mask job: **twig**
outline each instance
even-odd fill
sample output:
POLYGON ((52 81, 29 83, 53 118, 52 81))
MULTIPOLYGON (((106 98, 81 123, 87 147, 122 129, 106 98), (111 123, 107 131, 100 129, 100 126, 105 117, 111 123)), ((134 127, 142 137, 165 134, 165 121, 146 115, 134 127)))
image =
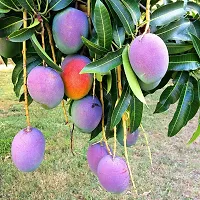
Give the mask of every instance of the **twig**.
MULTIPOLYGON (((24 103, 26 117, 27 125, 27 131, 31 130, 30 129, 30 119, 28 105, 28 98, 27 81, 27 64, 26 47, 26 41, 24 41, 23 44, 23 48, 22 52, 23 56, 23 79, 24 85, 23 83, 24 87, 24 93, 25 105, 24 103)), ((23 13, 23 28, 27 28, 27 13, 25 10, 23 13)))
POLYGON ((150 161, 152 167, 153 164, 152 161, 152 156, 149 144, 147 135, 142 125, 142 123, 140 126, 142 130, 145 140, 147 147, 150 161))
MULTIPOLYGON (((126 121, 126 117, 124 113, 122 116, 123 129, 124 137, 124 151, 127 164, 127 165, 129 172, 132 184, 136 194, 137 196, 138 194, 135 183, 133 177, 132 172, 129 161, 127 147, 126 140, 127 142, 127 132, 126 121)), ((121 73, 121 66, 118 66, 117 69, 117 74, 118 90, 118 97, 120 98, 122 94, 122 88, 121 73)))
POLYGON ((101 120, 102 128, 102 136, 106 146, 107 150, 110 155, 112 155, 112 154, 108 145, 108 144, 105 131, 104 115, 104 106, 103 93, 103 89, 102 82, 100 82, 100 98, 102 106, 102 122, 101 120))

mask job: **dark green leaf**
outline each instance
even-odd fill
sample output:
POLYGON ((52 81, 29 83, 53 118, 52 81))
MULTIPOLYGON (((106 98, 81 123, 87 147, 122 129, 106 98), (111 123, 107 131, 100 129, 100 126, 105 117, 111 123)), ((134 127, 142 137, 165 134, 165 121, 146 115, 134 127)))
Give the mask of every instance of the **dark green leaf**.
POLYGON ((139 7, 139 4, 134 0, 122 0, 123 3, 126 7, 130 13, 132 17, 134 24, 137 25, 141 15, 139 7))
POLYGON ((34 23, 29 26, 29 27, 18 30, 12 33, 8 36, 8 39, 13 42, 22 42, 31 38, 31 37, 34 33, 35 32, 35 28, 40 22, 39 23, 38 19, 35 19, 34 23))
POLYGON ((116 44, 121 48, 125 40, 125 29, 122 27, 117 27, 119 26, 115 23, 113 27, 113 38, 116 44))
POLYGON ((137 99, 133 94, 130 102, 130 131, 131 133, 135 131, 140 125, 142 119, 143 109, 143 103, 137 99))
POLYGON ((107 80, 107 93, 109 93, 111 89, 112 85, 112 75, 110 70, 106 76, 107 80))
POLYGON ((198 20, 197 20, 192 23, 195 28, 197 34, 195 34, 199 37, 197 38, 200 38, 200 21, 198 20))
POLYGON ((194 31, 196 32, 197 31, 190 27, 193 27, 193 24, 187 19, 180 19, 179 21, 173 22, 168 25, 161 28, 156 31, 155 34, 162 38, 164 41, 171 40, 189 41, 191 41, 191 36, 190 38, 189 32, 194 31))
POLYGON ((192 86, 193 84, 193 92, 194 96, 193 100, 191 104, 191 109, 187 119, 186 118, 186 122, 184 123, 188 124, 186 123, 193 118, 196 114, 199 109, 200 104, 199 100, 199 96, 197 95, 200 95, 198 90, 198 83, 196 79, 192 77, 190 77, 189 81, 191 84, 192 86))
POLYGON ((24 8, 29 12, 35 12, 34 9, 34 1, 32 0, 17 0, 23 8, 24 8))
POLYGON ((194 35, 192 34, 191 33, 192 42, 197 53, 200 59, 200 39, 194 35))
POLYGON ((99 135, 99 134, 102 130, 102 126, 100 122, 99 124, 91 133, 90 141, 99 135))
POLYGON ((197 54, 191 53, 187 53, 189 54, 176 55, 170 56, 169 64, 168 68, 169 70, 180 71, 184 71, 195 70, 199 68, 200 66, 200 59, 199 59, 197 54))
POLYGON ((128 46, 126 46, 122 54, 123 64, 125 73, 130 87, 135 96, 142 102, 145 104, 146 104, 146 102, 143 94, 137 79, 136 75, 134 73, 129 61, 128 54, 128 46))
POLYGON ((7 66, 8 62, 8 58, 6 58, 2 56, 1 57, 5 65, 7 66))
POLYGON ((1 14, 10 12, 10 9, 4 9, 0 8, 0 12, 1 14))
POLYGON ((15 1, 9 0, 0 0, 0 8, 4 8, 2 9, 7 8, 12 10, 16 8, 16 6, 14 2, 15 1))
POLYGON ((21 27, 23 23, 23 19, 22 19, 18 17, 10 16, 12 17, 8 17, 0 18, 0 37, 5 37, 12 33, 13 32, 17 30, 21 27))
POLYGON ((110 17, 106 7, 105 6, 100 0, 97 0, 95 5, 94 12, 94 19, 95 27, 98 37, 98 41, 99 45, 107 49, 109 49, 111 48, 112 38, 112 27, 110 17))
MULTIPOLYGON (((33 101, 33 100, 29 93, 28 94, 27 98, 28 96, 28 107, 33 101)), ((20 96, 19 101, 20 102, 25 101, 24 93, 20 96)))
POLYGON ((122 48, 118 50, 117 51, 108 53, 106 56, 98 60, 87 65, 81 70, 80 74, 85 73, 96 73, 105 74, 116 67, 122 64, 122 54, 123 48, 122 48))
MULTIPOLYGON (((12 72, 12 83, 15 85, 18 79, 19 74, 22 72, 23 68, 23 62, 22 57, 19 57, 18 61, 14 64, 16 64, 12 72)), ((27 65, 29 65, 29 64, 38 60, 38 56, 31 56, 27 58, 27 65)))
POLYGON ((154 26, 162 26, 170 23, 171 22, 176 20, 183 16, 186 12, 186 10, 184 10, 184 3, 180 1, 177 2, 168 4, 161 7, 157 9, 152 13, 151 18, 151 25, 154 26))
POLYGON ((50 9, 49 10, 57 11, 62 9, 68 6, 73 0, 51 0, 50 4, 49 5, 50 9))
POLYGON ((191 109, 191 104, 193 100, 193 87, 191 83, 189 82, 187 82, 183 87, 181 91, 181 93, 177 108, 171 121, 169 124, 168 132, 168 136, 171 137, 177 134, 181 129, 183 127, 186 125, 186 119, 187 119, 191 109))
POLYGON ((171 104, 173 104, 179 99, 182 88, 184 83, 188 81, 189 76, 188 72, 181 72, 177 74, 175 78, 175 85, 171 86, 168 86, 162 93, 160 97, 159 102, 158 102, 155 110, 154 113, 159 113, 163 112, 167 110, 171 104))
POLYGON ((187 4, 187 8, 191 9, 189 10, 193 10, 197 11, 197 12, 200 16, 200 5, 194 2, 188 2, 187 4))
MULTIPOLYGON (((19 73, 18 78, 18 79, 15 85, 14 86, 14 91, 17 97, 19 97, 21 89, 21 88, 23 85, 24 80, 23 75, 23 70, 19 73)), ((32 62, 29 64, 27 64, 27 76, 31 70, 35 67, 41 64, 41 60, 37 60, 33 62, 32 62)))
POLYGON ((122 116, 127 109, 130 103, 131 96, 130 94, 130 90, 128 86, 125 86, 123 90, 122 94, 118 103, 117 104, 117 105, 113 111, 111 121, 111 128, 114 128, 120 121, 122 117, 122 116))
POLYGON ((84 44, 88 47, 88 49, 95 53, 99 55, 104 55, 109 51, 103 47, 96 44, 92 42, 86 38, 82 36, 82 40, 84 44))
POLYGON ((185 52, 193 48, 193 45, 189 44, 184 44, 170 43, 166 43, 166 45, 168 49, 169 54, 177 54, 185 52))
POLYGON ((42 59, 46 61, 45 62, 50 66, 48 67, 51 67, 56 70, 61 72, 62 71, 61 68, 57 67, 59 66, 53 62, 53 61, 43 49, 37 39, 35 35, 35 33, 31 38, 32 44, 35 49, 35 50, 42 59))
POLYGON ((109 1, 109 2, 112 7, 120 19, 127 33, 127 34, 132 35, 133 35, 133 32, 135 28, 134 25, 131 15, 127 9, 122 3, 120 0, 114 0, 116 1, 110 0, 109 1))

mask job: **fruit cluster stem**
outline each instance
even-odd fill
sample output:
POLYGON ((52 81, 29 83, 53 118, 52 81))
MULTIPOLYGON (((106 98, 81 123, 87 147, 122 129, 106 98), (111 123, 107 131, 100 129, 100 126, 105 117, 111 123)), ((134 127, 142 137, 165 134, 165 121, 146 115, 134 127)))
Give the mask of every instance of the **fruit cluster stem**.
MULTIPOLYGON (((41 33, 42 47, 45 52, 45 42, 44 35, 45 31, 43 21, 41 23, 41 30, 42 28, 41 33)), ((45 60, 43 60, 43 66, 46 66, 45 60)))
POLYGON ((146 23, 147 21, 144 33, 145 35, 148 31, 150 26, 150 0, 147 0, 146 3, 146 23))
MULTIPOLYGON (((26 117, 27 125, 28 130, 31 125, 30 124, 30 119, 28 105, 28 98, 27 81, 27 64, 26 47, 26 41, 24 41, 23 44, 23 48, 22 52, 23 56, 23 79, 24 93, 25 105, 24 103, 26 117)), ((27 28, 27 13, 25 10, 23 13, 23 28, 27 28)))
MULTIPOLYGON (((124 151, 127 164, 127 165, 129 172, 131 180, 134 190, 136 194, 137 196, 138 194, 135 183, 133 177, 132 172, 129 161, 127 147, 126 140, 127 142, 127 132, 126 121, 126 117, 124 113, 122 116, 123 134, 124 132, 124 151)), ((122 88, 121 73, 121 66, 118 66, 117 69, 117 75, 118 91, 118 98, 120 98, 122 94, 122 88)))
POLYGON ((142 123, 140 126, 142 130, 145 140, 147 147, 150 161, 152 167, 153 162, 152 164, 152 157, 151 150, 149 144, 147 135, 142 125, 142 123))
POLYGON ((101 120, 102 128, 102 135, 104 142, 106 146, 106 148, 109 154, 112 155, 112 154, 108 145, 107 139, 106 136, 105 129, 104 114, 104 106, 103 93, 103 89, 102 82, 100 82, 100 98, 102 106, 102 122, 101 120))
POLYGON ((54 46, 53 39, 52 35, 51 30, 48 23, 46 22, 45 21, 45 26, 48 34, 50 47, 51 47, 52 56, 54 63, 58 62, 56 60, 55 50, 54 46))
MULTIPOLYGON (((48 34, 50 47, 51 47, 52 57, 55 64, 57 62, 56 58, 54 45, 53 40, 52 33, 48 23, 46 22, 45 21, 45 26, 48 34)), ((68 124, 68 119, 67 112, 65 107, 64 100, 62 100, 62 107, 65 120, 65 123, 68 124)))

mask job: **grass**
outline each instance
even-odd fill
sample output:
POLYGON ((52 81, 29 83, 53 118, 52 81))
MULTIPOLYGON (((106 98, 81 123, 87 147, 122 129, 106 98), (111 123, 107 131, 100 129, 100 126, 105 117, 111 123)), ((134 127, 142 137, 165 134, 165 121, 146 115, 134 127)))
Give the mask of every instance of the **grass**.
MULTIPOLYGON (((30 108, 31 122, 33 126, 38 128, 44 133, 46 140, 46 148, 44 160, 39 168, 35 172, 29 173, 20 173, 14 166, 10 157, 10 145, 15 134, 20 130, 26 126, 25 122, 24 109, 23 104, 19 103, 13 92, 11 80, 11 70, 0 71, 0 173, 0 199, 25 200, 39 200, 50 199, 62 200, 67 199, 71 200, 75 199, 86 200, 92 199, 99 200, 113 200, 134 199, 133 194, 131 186, 126 193, 119 195, 107 193, 99 184, 97 179, 90 171, 87 164, 86 153, 89 143, 89 134, 84 134, 75 130, 75 156, 71 155, 70 148, 69 128, 65 125, 61 105, 52 110, 45 110, 35 103, 31 104, 30 108)), ((190 146, 186 145, 197 125, 197 118, 191 121, 176 137, 170 138, 167 137, 167 126, 173 114, 173 106, 169 111, 162 114, 152 115, 160 92, 147 97, 147 101, 149 105, 149 109, 145 108, 145 112, 143 118, 143 125, 148 135, 150 145, 152 153, 153 163, 151 168, 147 148, 145 144, 145 140, 141 132, 138 143, 133 147, 128 149, 131 166, 134 173, 134 177, 139 194, 139 197, 135 199, 161 200, 187 200, 191 199, 196 200, 200 199, 200 161, 199 157, 200 153, 200 142, 198 141, 190 146)), ((123 149, 118 145, 117 155, 123 155, 123 149)), ((109 143, 112 147, 112 138, 109 143)))

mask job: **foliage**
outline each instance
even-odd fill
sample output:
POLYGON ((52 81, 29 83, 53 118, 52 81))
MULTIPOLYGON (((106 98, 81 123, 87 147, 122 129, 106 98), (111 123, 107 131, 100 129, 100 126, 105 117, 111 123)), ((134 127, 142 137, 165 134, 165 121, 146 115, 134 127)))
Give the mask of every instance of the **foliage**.
MULTIPOLYGON (((82 37, 84 45, 78 53, 88 56, 93 61, 84 68, 80 73, 91 73, 95 74, 96 80, 96 95, 99 96, 99 82, 102 82, 104 90, 105 116, 106 135, 111 138, 113 134, 113 127, 119 124, 124 113, 128 113, 129 119, 126 123, 131 130, 135 130, 140 124, 142 118, 143 108, 143 104, 146 106, 145 96, 159 89, 165 87, 155 110, 155 113, 163 112, 169 109, 170 105, 178 102, 175 113, 169 125, 168 136, 174 136, 192 119, 199 110, 200 102, 200 38, 200 5, 194 1, 179 1, 175 2, 167 1, 165 5, 160 2, 152 0, 151 13, 151 20, 150 24, 151 32, 161 37, 167 46, 169 53, 169 64, 168 71, 158 86, 154 89, 148 92, 142 91, 138 82, 136 76, 129 63, 128 54, 129 45, 136 36, 143 33, 146 22, 144 16, 145 11, 143 10, 146 2, 135 0, 92 0, 90 8, 87 12, 90 23, 90 31, 89 38, 82 37), (116 80, 117 68, 120 64, 122 67, 122 86, 124 88, 121 98, 117 99, 117 82, 116 80)), ((52 27, 52 20, 56 14, 67 7, 80 7, 90 1, 74 1, 70 0, 66 1, 62 0, 57 1, 51 0, 42 1, 38 0, 0 0, 0 37, 4 37, 13 42, 20 42, 27 41, 27 73, 36 66, 41 64, 43 59, 51 68, 60 71, 61 58, 66 56, 56 49, 57 64, 53 60, 51 50, 52 45, 49 41, 49 33, 46 27, 52 27), (22 27, 23 21, 23 17, 22 13, 26 9, 28 13, 27 28, 22 27), (45 50, 41 37, 45 29, 44 36, 45 40, 45 50)), ((16 65, 13 71, 12 80, 14 86, 14 90, 20 101, 24 99, 23 93, 21 90, 23 83, 23 73, 22 54, 20 53, 12 58, 16 65)), ((99 125, 91 134, 91 140, 100 133, 102 128, 99 125)), ((199 135, 199 126, 191 141, 199 135)), ((28 103, 32 102, 30 95, 28 103)))

